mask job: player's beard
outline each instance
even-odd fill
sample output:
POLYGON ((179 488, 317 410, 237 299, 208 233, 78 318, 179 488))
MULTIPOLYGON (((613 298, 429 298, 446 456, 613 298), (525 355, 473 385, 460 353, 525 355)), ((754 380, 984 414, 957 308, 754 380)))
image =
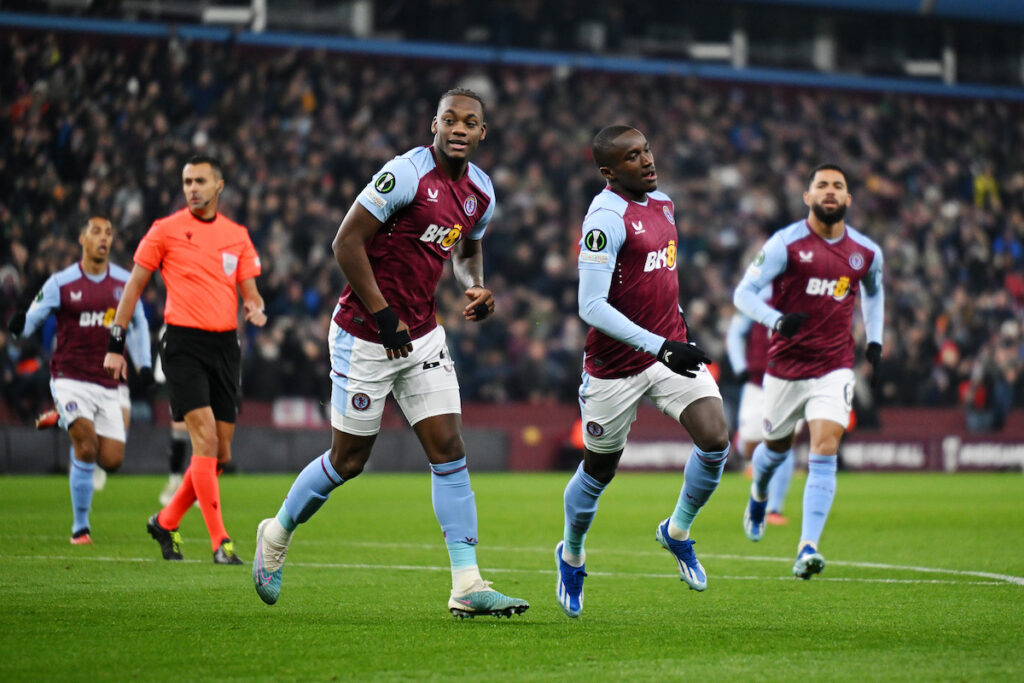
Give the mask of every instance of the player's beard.
POLYGON ((835 209, 829 210, 819 204, 813 204, 811 208, 812 212, 818 220, 827 225, 833 225, 843 220, 847 206, 840 204, 835 209))

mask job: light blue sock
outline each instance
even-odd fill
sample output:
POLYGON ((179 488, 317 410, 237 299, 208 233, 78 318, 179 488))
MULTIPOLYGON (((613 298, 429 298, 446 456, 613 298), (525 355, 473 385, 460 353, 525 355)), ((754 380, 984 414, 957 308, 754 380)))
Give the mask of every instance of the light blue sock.
POLYGON ((784 505, 786 496, 793 476, 795 458, 790 450, 790 453, 782 464, 778 466, 768 485, 768 499, 766 508, 768 512, 781 513, 784 505))
POLYGON ((287 531, 294 531, 297 525, 308 520, 326 501, 330 493, 344 482, 335 470, 330 461, 330 451, 328 450, 308 464, 298 475, 277 515, 277 519, 287 531))
POLYGON ((768 495, 768 487, 775 471, 793 453, 791 448, 783 452, 776 452, 769 449, 763 441, 756 448, 752 457, 754 488, 760 500, 765 500, 768 495))
POLYGON ((433 508, 437 519, 441 526, 449 554, 452 569, 456 570, 477 565, 475 546, 477 542, 477 518, 475 502, 465 457, 455 461, 437 465, 431 464, 431 483, 433 508))
POLYGON ((566 487, 564 493, 564 512, 565 516, 564 533, 564 549, 569 555, 582 556, 585 538, 598 508, 598 500, 607 485, 600 482, 585 472, 582 461, 566 487))
POLYGON ((821 536, 834 498, 836 486, 837 456, 833 455, 825 456, 811 453, 808 459, 808 477, 805 485, 804 496, 801 541, 811 541, 817 544, 821 536))
POLYGON ((69 470, 69 482, 70 494, 73 511, 73 519, 72 534, 90 527, 89 516, 93 494, 93 473, 96 467, 95 463, 84 462, 77 459, 72 451, 69 470))
POLYGON ((696 516, 718 486, 729 452, 730 448, 717 452, 704 452, 695 446, 687 462, 684 472, 684 483, 676 506, 671 517, 671 523, 684 530, 689 530, 696 516))

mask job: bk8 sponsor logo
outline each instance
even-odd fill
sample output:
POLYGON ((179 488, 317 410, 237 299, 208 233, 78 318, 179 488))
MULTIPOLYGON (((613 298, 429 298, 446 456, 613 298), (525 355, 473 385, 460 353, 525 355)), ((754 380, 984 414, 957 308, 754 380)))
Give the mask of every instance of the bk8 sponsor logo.
POLYGON ((111 327, 115 312, 115 308, 109 308, 104 311, 84 311, 80 314, 79 325, 83 328, 99 326, 106 327, 111 327))
POLYGON ((667 246, 659 250, 652 251, 647 254, 646 260, 644 268, 644 272, 650 272, 660 268, 674 269, 676 262, 676 244, 675 240, 670 240, 667 246))
POLYGON ((439 244, 443 250, 448 251, 452 249, 459 241, 462 235, 463 225, 457 224, 451 228, 430 224, 420 238, 421 241, 439 244))
POLYGON ((834 280, 819 278, 810 278, 807 285, 806 294, 817 296, 830 296, 839 301, 845 298, 850 292, 850 280, 848 276, 842 276, 838 280, 834 280))

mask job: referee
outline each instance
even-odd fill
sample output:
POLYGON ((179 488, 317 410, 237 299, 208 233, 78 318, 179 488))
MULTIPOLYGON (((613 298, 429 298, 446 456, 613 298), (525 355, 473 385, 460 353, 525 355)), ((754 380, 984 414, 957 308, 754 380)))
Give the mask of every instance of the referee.
POLYGON ((259 326, 265 325, 264 303, 254 280, 261 272, 260 260, 245 228, 218 213, 219 198, 225 184, 219 161, 209 155, 191 157, 183 168, 182 179, 187 208, 154 222, 135 250, 133 271, 126 284, 111 327, 104 369, 115 378, 127 376, 124 354, 125 330, 135 305, 155 269, 160 269, 167 292, 162 360, 169 390, 172 416, 175 421, 184 420, 192 442, 193 457, 176 494, 162 510, 148 519, 147 530, 160 545, 164 560, 181 560, 179 522, 197 499, 209 534, 215 564, 242 564, 224 527, 217 476, 230 460, 240 380, 240 350, 237 334, 238 292, 242 297, 246 322, 259 326))

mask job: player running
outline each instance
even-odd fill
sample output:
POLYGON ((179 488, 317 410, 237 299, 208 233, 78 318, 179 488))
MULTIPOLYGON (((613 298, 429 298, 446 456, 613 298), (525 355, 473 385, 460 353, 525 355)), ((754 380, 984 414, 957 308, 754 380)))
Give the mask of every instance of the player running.
MULTIPOLYGON (((26 314, 16 314, 9 326, 15 336, 31 336, 52 313, 57 319, 57 344, 50 362, 51 391, 58 416, 58 425, 67 430, 72 443, 69 482, 73 516, 71 545, 92 545, 90 515, 97 464, 105 471, 117 470, 123 462, 127 427, 130 421, 130 403, 127 385, 104 372, 102 365, 107 346, 108 331, 129 275, 128 271, 108 261, 114 233, 109 219, 95 215, 82 226, 79 236, 82 252, 81 260, 48 278, 26 314)), ((149 328, 139 301, 134 307, 126 341, 132 361, 141 374, 152 378, 149 328)))
POLYGON ((593 199, 583 223, 579 260, 580 285, 578 299, 581 318, 590 326, 585 345, 584 369, 579 395, 583 423, 584 459, 564 491, 564 538, 554 549, 557 569, 556 597, 565 614, 574 618, 582 614, 585 571, 584 541, 597 510, 598 499, 613 478, 640 400, 647 395, 663 413, 682 424, 695 443, 686 465, 684 481, 674 512, 656 527, 655 538, 675 558, 682 579, 693 590, 704 591, 708 576, 695 555, 689 533, 693 520, 718 485, 729 451, 728 432, 719 388, 705 366, 711 359, 697 346, 687 342, 687 329, 680 307, 676 256, 677 234, 672 201, 657 189, 657 174, 648 141, 639 130, 618 124, 603 129, 593 139, 593 156, 608 186, 593 199))
POLYGON ((481 239, 495 209, 495 196, 490 178, 468 160, 486 135, 483 103, 478 95, 467 89, 454 89, 442 94, 432 125, 433 145, 414 149, 386 164, 361 193, 342 222, 332 247, 348 283, 335 310, 329 336, 332 370, 332 446, 299 473, 277 515, 259 523, 252 575, 258 595, 269 605, 279 600, 283 564, 294 530, 322 506, 332 491, 362 472, 379 431, 386 395, 394 396, 424 448, 430 465, 433 507, 443 531, 451 563, 452 587, 448 608, 455 617, 482 615, 509 616, 526 611, 528 602, 496 592, 481 578, 476 559, 477 530, 476 509, 462 437, 459 385, 442 327, 437 324, 435 291, 445 263, 451 258, 454 274, 469 301, 462 312, 466 320, 481 321, 494 310, 494 297, 483 281, 481 239))
POLYGON ((812 171, 803 199, 810 210, 807 218, 776 232, 765 244, 734 292, 734 303, 746 316, 775 331, 770 344, 764 386, 764 441, 756 447, 753 458, 754 478, 744 516, 744 529, 748 539, 756 541, 763 537, 768 488, 774 472, 790 457, 796 425, 800 419, 806 419, 811 437, 803 505, 802 530, 793 573, 804 580, 824 570, 825 560, 817 547, 835 495, 838 446, 849 420, 854 389, 852 320, 855 299, 859 291, 868 344, 864 355, 873 366, 878 366, 883 336, 884 300, 882 281, 883 254, 877 244, 843 221, 852 200, 845 172, 835 164, 821 164, 812 171), (769 283, 774 289, 767 303, 757 293, 769 283))

